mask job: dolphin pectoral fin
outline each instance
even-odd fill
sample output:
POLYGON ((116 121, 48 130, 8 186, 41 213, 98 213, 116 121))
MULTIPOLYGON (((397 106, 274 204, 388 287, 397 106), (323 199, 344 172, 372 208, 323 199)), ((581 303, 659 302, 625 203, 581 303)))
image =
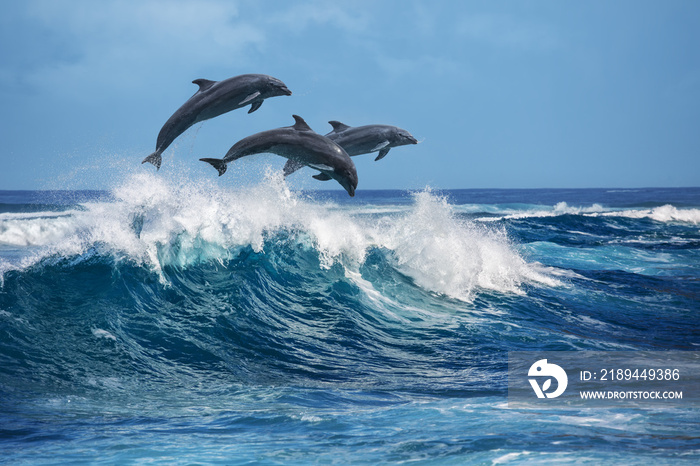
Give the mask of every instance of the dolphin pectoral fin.
POLYGON ((224 174, 226 172, 227 168, 227 163, 225 163, 222 159, 206 158, 201 158, 200 161, 206 162, 210 164, 218 171, 219 175, 220 176, 224 174))
POLYGON ((259 109, 263 102, 263 100, 261 100, 252 103, 251 107, 247 113, 249 113, 249 114, 259 109))
POLYGON ((259 95, 260 97, 260 92, 258 91, 255 92, 249 95, 238 104, 239 106, 243 106, 257 98, 259 95))
POLYGON ((309 164, 308 166, 316 170, 323 172, 330 171, 334 171, 333 167, 327 165, 321 164, 309 164))
POLYGON ((378 155, 375 159, 375 161, 378 161, 385 157, 389 152, 390 148, 388 147, 384 147, 386 148, 381 149, 378 155))
POLYGON ((372 152, 380 150, 388 146, 391 143, 387 140, 384 140, 378 144, 373 148, 372 148, 370 152, 372 152))
POLYGON ((284 177, 286 177, 291 174, 300 169, 304 166, 301 162, 297 161, 298 160, 289 159, 286 163, 283 169, 283 173, 284 177))
POLYGON ((158 169, 160 168, 162 160, 162 158, 161 154, 157 151, 151 154, 142 161, 142 164, 148 162, 152 164, 158 169))
POLYGON ((199 91, 202 92, 208 89, 216 83, 216 81, 213 81, 205 79, 197 79, 191 82, 198 85, 199 87, 199 91))
POLYGON ((309 167, 321 171, 321 173, 311 176, 315 179, 322 181, 327 181, 333 178, 325 172, 334 171, 332 167, 322 164, 310 164, 309 167))

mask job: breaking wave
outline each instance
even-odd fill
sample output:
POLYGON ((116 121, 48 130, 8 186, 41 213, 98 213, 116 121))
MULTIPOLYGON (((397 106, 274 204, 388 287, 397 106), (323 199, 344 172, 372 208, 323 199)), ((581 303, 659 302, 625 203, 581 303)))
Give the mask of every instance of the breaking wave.
MULTIPOLYGON (((552 206, 530 206, 520 209, 509 208, 495 209, 491 208, 493 216, 477 218, 481 221, 497 221, 505 219, 516 219, 537 218, 556 217, 564 215, 578 215, 592 217, 619 217, 637 219, 646 218, 660 222, 680 222, 696 224, 700 223, 700 209, 690 208, 678 208, 669 204, 647 209, 635 209, 609 208, 596 203, 586 207, 571 206, 564 202, 560 202, 552 206)), ((479 206, 473 206, 473 210, 480 211, 479 206)), ((461 210, 469 210, 463 206, 461 210)))
POLYGON ((523 283, 557 284, 538 264, 529 263, 520 255, 503 228, 489 227, 461 218, 447 199, 428 190, 414 193, 412 203, 403 210, 392 213, 376 212, 376 206, 342 208, 322 196, 290 191, 280 175, 269 174, 263 182, 244 191, 224 188, 209 180, 167 180, 152 174, 136 174, 111 192, 111 200, 85 202, 72 209, 58 212, 8 213, 0 216, 0 247, 21 247, 23 252, 16 260, 0 263, 0 271, 23 269, 46 261, 79 260, 95 255, 112 257, 116 262, 128 261, 157 274, 164 283, 163 267, 186 267, 207 262, 223 263, 246 251, 261 254, 286 246, 315 252, 320 270, 338 265, 348 272, 358 272, 370 254, 379 253, 387 265, 425 290, 462 300, 470 300, 483 289, 507 293, 521 293, 523 283))

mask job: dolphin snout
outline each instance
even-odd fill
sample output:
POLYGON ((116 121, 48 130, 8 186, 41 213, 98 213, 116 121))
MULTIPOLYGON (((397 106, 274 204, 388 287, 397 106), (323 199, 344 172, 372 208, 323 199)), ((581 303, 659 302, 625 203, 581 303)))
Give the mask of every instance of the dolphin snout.
POLYGON ((286 86, 282 86, 284 87, 281 87, 281 91, 285 94, 283 95, 291 96, 292 94, 291 90, 289 90, 286 86))
POLYGON ((418 144, 418 140, 411 134, 406 131, 401 133, 401 138, 405 141, 404 144, 418 144))
POLYGON ((352 183, 344 182, 340 184, 346 189, 347 193, 348 191, 349 196, 354 197, 355 195, 356 188, 352 183))

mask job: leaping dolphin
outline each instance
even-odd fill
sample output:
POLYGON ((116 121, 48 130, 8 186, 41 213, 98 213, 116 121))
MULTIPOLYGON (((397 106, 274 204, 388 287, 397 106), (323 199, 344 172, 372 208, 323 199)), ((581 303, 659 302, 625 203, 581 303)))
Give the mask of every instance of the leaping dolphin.
MULTIPOLYGON (((385 157, 391 148, 409 144, 415 144, 419 142, 407 131, 395 126, 374 124, 356 127, 351 127, 335 120, 329 122, 334 129, 325 136, 338 144, 351 156, 380 151, 375 162, 385 157)), ((303 167, 290 159, 284 167, 284 177, 303 167)))
POLYGON ((260 74, 246 74, 219 81, 213 81, 205 79, 197 79, 192 82, 200 87, 198 91, 177 110, 167 121, 161 129, 157 137, 156 151, 144 159, 142 163, 148 162, 154 164, 158 170, 162 160, 161 154, 175 139, 193 125, 199 122, 207 120, 250 104, 249 114, 258 109, 266 98, 293 94, 283 82, 273 77, 260 74))
POLYGON ((344 149, 328 138, 314 132, 300 116, 294 115, 295 125, 261 132, 247 137, 234 144, 222 159, 205 158, 199 159, 210 164, 216 168, 220 176, 226 172, 228 163, 248 155, 263 153, 273 153, 289 159, 300 166, 308 166, 321 172, 313 177, 322 181, 334 179, 342 185, 350 196, 354 196, 358 181, 355 165, 344 149))

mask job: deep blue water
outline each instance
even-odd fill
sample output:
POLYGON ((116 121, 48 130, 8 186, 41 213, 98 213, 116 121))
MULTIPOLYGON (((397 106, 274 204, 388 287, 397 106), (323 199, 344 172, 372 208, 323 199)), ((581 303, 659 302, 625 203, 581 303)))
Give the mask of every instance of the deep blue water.
POLYGON ((168 180, 154 175, 137 175, 110 192, 0 192, 0 462, 36 464, 127 463, 186 464, 262 464, 424 462, 446 464, 547 463, 551 462, 665 464, 700 462, 700 412, 690 405, 659 408, 516 409, 507 405, 508 351, 700 350, 700 189, 361 191, 352 200, 343 192, 293 192, 274 176, 257 186, 234 191, 209 181, 168 180))

